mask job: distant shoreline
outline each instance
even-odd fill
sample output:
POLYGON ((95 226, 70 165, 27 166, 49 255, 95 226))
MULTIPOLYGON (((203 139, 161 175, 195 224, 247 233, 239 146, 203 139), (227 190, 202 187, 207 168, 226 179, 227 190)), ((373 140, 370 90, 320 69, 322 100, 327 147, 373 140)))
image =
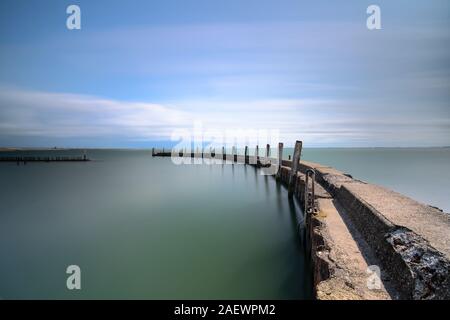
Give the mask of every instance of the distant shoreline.
MULTIPOLYGON (((0 147, 0 152, 23 151, 59 151, 82 150, 125 150, 144 150, 151 151, 152 148, 163 148, 158 146, 153 147, 140 148, 126 147, 119 148, 109 147, 70 147, 66 148, 44 147, 0 147)), ((450 149, 450 146, 431 146, 427 147, 419 146, 412 147, 305 147, 305 149, 350 149, 348 150, 357 149, 365 149, 369 150, 376 149, 450 149)), ((169 149, 170 151, 170 147, 163 147, 169 149)), ((290 147, 286 146, 286 148, 294 148, 290 147)))

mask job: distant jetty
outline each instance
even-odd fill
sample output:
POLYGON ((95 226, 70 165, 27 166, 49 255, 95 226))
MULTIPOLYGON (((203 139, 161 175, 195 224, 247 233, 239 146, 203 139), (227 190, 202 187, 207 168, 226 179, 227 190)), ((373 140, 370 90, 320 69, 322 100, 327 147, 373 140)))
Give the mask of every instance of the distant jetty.
POLYGON ((28 162, 81 162, 90 161, 90 159, 86 157, 86 155, 82 156, 51 156, 53 157, 47 156, 19 156, 21 157, 14 156, 4 157, 0 157, 0 162, 15 162, 19 164, 22 163, 26 164, 28 162))

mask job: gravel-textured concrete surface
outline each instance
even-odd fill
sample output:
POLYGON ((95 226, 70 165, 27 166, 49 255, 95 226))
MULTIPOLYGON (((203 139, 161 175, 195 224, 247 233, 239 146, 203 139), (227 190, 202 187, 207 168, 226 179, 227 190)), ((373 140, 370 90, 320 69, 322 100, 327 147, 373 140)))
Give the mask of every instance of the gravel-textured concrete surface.
POLYGON ((386 272, 381 271, 380 287, 368 287, 368 281, 373 274, 367 272, 369 266, 376 265, 380 265, 369 245, 368 245, 348 218, 344 209, 331 199, 319 199, 319 206, 320 210, 317 216, 322 222, 322 229, 326 229, 325 241, 328 245, 328 258, 332 263, 330 278, 319 283, 316 288, 316 295, 318 299, 336 299, 340 300, 345 299, 381 300, 394 299, 398 297, 397 293, 392 286, 386 272))
POLYGON ((416 201, 398 193, 376 185, 357 183, 355 184, 346 184, 345 187, 352 193, 365 201, 389 220, 393 224, 406 227, 424 238, 436 249, 445 254, 446 257, 450 259, 450 214, 444 213, 434 208, 416 201))

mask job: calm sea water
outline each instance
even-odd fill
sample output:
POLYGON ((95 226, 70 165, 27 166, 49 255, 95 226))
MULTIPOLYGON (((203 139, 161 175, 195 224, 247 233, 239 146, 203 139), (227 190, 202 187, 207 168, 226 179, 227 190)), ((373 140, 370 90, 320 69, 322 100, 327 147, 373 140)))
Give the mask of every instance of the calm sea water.
MULTIPOLYGON (((254 168, 242 165, 190 166, 176 166, 167 158, 152 158, 149 151, 90 150, 89 156, 100 161, 84 163, 30 163, 18 166, 13 163, 0 163, 0 294, 0 298, 114 298, 193 299, 246 298, 300 299, 311 297, 310 268, 298 235, 297 222, 301 220, 301 212, 296 205, 288 202, 286 190, 269 177, 261 176, 254 168), (79 292, 66 290, 66 267, 73 264, 80 266, 82 273, 82 288, 79 292)), ((450 148, 412 149, 378 149, 305 149, 301 158, 335 167, 365 181, 382 185, 410 196, 418 200, 450 211, 450 148)), ((63 151, 64 155, 80 155, 80 151, 63 151)), ((49 155, 47 150, 33 154, 49 155)), ((284 155, 293 154, 288 148, 284 155)))
MULTIPOLYGON (((0 298, 70 298, 231 299, 299 299, 311 297, 310 272, 296 226, 302 214, 296 205, 288 202, 286 190, 275 183, 273 178, 259 175, 254 168, 242 165, 192 166, 176 166, 167 158, 152 158, 149 151, 118 151, 90 150, 89 157, 100 160, 86 163, 30 163, 18 166, 14 163, 0 163, 0 298), (67 265, 78 265, 81 269, 81 291, 66 290, 67 265)), ((65 151, 65 155, 72 153, 80 155, 78 151, 65 151)), ((49 151, 33 153, 47 155, 49 151)))
POLYGON ((332 166, 349 174, 358 179, 383 186, 401 193, 426 204, 436 206, 450 214, 450 148, 367 148, 355 149, 331 148, 329 149, 304 149, 302 159, 308 160, 332 166))

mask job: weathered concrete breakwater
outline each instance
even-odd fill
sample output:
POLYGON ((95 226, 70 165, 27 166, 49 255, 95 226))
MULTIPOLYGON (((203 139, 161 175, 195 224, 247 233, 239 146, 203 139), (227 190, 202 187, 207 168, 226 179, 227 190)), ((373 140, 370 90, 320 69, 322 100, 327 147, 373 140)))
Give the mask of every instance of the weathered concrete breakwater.
MULTIPOLYGON (((279 182, 287 185, 291 195, 299 201, 306 211, 306 224, 314 269, 315 296, 319 299, 450 299, 450 215, 432 207, 417 202, 393 191, 357 180, 346 174, 330 167, 300 160, 301 150, 301 143, 297 141, 293 161, 270 158, 267 148, 265 157, 260 157, 257 149, 256 156, 249 156, 247 147, 244 155, 238 155, 235 148, 230 155, 211 153, 189 153, 190 157, 219 158, 257 166, 265 166, 278 162, 276 177, 279 182), (372 266, 378 266, 381 273, 381 284, 370 270, 376 270, 372 266), (307 185, 307 175, 315 175, 315 183, 307 185)), ((153 156, 183 156, 183 152, 157 152, 153 151, 153 156)), ((282 151, 281 143, 278 151, 282 151)))

